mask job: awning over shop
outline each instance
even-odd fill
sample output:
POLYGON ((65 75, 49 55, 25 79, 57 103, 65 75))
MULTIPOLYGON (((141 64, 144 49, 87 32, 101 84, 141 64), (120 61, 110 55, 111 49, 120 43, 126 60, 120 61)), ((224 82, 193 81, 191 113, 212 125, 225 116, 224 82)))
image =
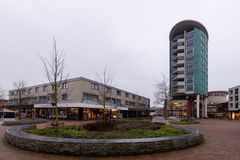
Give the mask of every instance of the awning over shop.
MULTIPOLYGON (((57 106, 57 107, 62 108, 87 108, 98 109, 102 109, 105 108, 101 105, 95 104, 83 103, 79 102, 75 102, 73 103, 59 103, 57 106)), ((50 104, 34 104, 34 108, 51 108, 54 107, 50 104)), ((129 109, 125 107, 121 107, 111 106, 107 105, 106 108, 107 109, 112 109, 123 110, 127 110, 129 109)))
POLYGON ((117 107, 117 110, 128 110, 128 108, 124 107, 117 107))
POLYGON ((145 111, 149 110, 150 112, 150 109, 146 108, 141 108, 129 107, 128 110, 131 111, 145 111))

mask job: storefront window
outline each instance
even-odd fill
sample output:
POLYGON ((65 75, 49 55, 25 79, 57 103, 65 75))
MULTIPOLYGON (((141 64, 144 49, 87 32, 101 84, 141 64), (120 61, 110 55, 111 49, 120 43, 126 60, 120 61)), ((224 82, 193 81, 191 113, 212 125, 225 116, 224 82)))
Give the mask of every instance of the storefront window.
POLYGON ((67 118, 72 119, 78 119, 78 108, 68 108, 67 111, 67 118))

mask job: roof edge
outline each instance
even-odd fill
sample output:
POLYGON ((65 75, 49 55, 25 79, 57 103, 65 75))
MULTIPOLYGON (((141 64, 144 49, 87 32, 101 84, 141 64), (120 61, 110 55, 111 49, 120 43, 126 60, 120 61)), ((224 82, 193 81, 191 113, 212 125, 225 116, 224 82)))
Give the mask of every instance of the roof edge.
POLYGON ((181 21, 174 25, 170 32, 169 36, 169 40, 171 40, 173 37, 174 33, 178 32, 178 31, 187 27, 192 26, 198 28, 204 32, 206 35, 208 40, 209 38, 208 32, 205 26, 199 22, 194 20, 184 20, 182 21, 181 21))

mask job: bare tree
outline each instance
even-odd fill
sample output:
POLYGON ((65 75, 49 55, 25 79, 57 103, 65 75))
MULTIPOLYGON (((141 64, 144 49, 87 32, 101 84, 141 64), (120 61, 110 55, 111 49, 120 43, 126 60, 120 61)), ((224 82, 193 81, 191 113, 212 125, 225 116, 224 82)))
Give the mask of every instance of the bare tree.
POLYGON ((13 85, 16 89, 18 97, 18 101, 19 111, 18 119, 21 119, 21 111, 23 99, 22 95, 24 94, 25 90, 26 82, 24 80, 20 79, 19 80, 13 83, 13 85))
POLYGON ((67 85, 67 79, 69 76, 69 74, 65 74, 65 55, 63 51, 59 52, 59 51, 57 48, 56 40, 54 38, 53 40, 53 44, 52 49, 50 52, 50 58, 48 59, 44 58, 40 56, 42 62, 44 66, 44 69, 45 75, 47 79, 52 87, 52 93, 51 95, 52 103, 56 117, 55 120, 55 124, 58 128, 58 103, 61 97, 63 92, 62 91, 67 87, 64 85, 67 85))
POLYGON ((103 111, 102 120, 105 121, 106 121, 106 116, 107 112, 106 108, 107 96, 111 94, 111 88, 113 81, 114 78, 113 77, 110 73, 109 70, 108 72, 106 66, 104 70, 102 74, 103 75, 97 74, 98 83, 99 81, 100 85, 98 89, 99 95, 100 95, 99 100, 100 100, 100 104, 103 105, 103 111))
POLYGON ((156 81, 154 85, 155 89, 154 96, 155 99, 154 104, 163 104, 164 108, 164 116, 166 119, 167 115, 167 107, 169 103, 168 100, 169 102, 169 83, 168 79, 167 79, 165 74, 162 74, 162 80, 160 81, 156 81))

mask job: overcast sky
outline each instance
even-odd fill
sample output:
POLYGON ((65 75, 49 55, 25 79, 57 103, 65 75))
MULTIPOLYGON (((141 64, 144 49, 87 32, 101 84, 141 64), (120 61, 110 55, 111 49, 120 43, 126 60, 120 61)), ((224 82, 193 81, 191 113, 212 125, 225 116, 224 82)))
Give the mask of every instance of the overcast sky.
POLYGON ((209 90, 226 90, 232 86, 240 84, 239 64, 240 52, 239 48, 240 42, 240 1, 236 0, 203 0, 199 1, 187 0, 170 0, 166 1, 152 0, 62 0, 0 0, 0 86, 6 90, 13 89, 13 82, 19 79, 25 80, 28 85, 33 85, 48 82, 44 76, 43 67, 37 53, 45 57, 49 57, 49 51, 52 46, 52 37, 56 38, 58 48, 63 49, 66 55, 67 72, 69 72, 71 78, 80 76, 96 80, 96 73, 103 72, 105 64, 114 75, 115 87, 123 89, 149 97, 153 102, 154 80, 161 80, 161 73, 169 73, 169 33, 172 27, 178 22, 187 19, 192 19, 200 22, 207 28, 209 35, 209 90))

